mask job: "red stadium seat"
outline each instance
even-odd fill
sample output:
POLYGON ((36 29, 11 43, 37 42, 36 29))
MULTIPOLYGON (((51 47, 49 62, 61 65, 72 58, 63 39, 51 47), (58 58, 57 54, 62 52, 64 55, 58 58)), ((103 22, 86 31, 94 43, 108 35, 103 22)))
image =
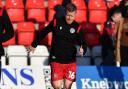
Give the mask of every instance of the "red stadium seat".
POLYGON ((44 23, 39 23, 39 30, 43 29, 50 23, 48 22, 42 22, 44 23))
POLYGON ((48 17, 48 21, 51 21, 52 20, 55 13, 54 8, 56 5, 61 5, 62 4, 62 0, 48 0, 48 10, 49 12, 48 17))
MULTIPOLYGON (((41 41, 40 42, 41 45, 45 45, 50 47, 52 42, 52 33, 51 32, 41 41)), ((42 24, 39 24, 39 28, 40 30, 38 31, 43 30, 43 28, 45 28, 49 23, 50 22, 46 22, 42 24)))
POLYGON ((27 19, 30 20, 38 22, 43 22, 47 19, 45 18, 46 16, 45 17, 46 12, 44 4, 44 1, 40 0, 27 0, 26 4, 27 14, 27 19))
POLYGON ((111 8, 115 5, 119 6, 120 4, 120 0, 108 0, 107 3, 108 8, 110 9, 111 8))
POLYGON ((106 4, 104 0, 89 0, 88 4, 89 12, 89 21, 93 23, 102 23, 106 22, 107 16, 107 9, 106 4))
POLYGON ((24 6, 22 0, 6 0, 6 2, 5 6, 7 10, 9 16, 12 22, 17 22, 24 21, 24 6))
POLYGON ((60 6, 62 4, 62 0, 48 0, 48 9, 52 9, 57 5, 59 4, 60 6))
POLYGON ((76 16, 75 20, 79 23, 86 21, 87 21, 86 14, 86 9, 84 10, 77 10, 76 16))
POLYGON ((77 7, 77 9, 86 9, 85 1, 83 0, 71 0, 73 4, 75 4, 77 7))
POLYGON ((0 8, 2 8, 2 1, 0 0, 0 8))
POLYGON ((24 9, 7 9, 7 12, 9 16, 11 21, 14 22, 19 22, 24 21, 24 9))
POLYGON ((34 23, 30 22, 21 22, 17 24, 17 27, 18 31, 34 31, 35 30, 34 25, 34 23))
POLYGON ((26 9, 29 9, 38 8, 36 9, 41 8, 45 8, 44 3, 44 1, 42 0, 27 0, 26 3, 26 9))
POLYGON ((6 6, 7 10, 9 8, 22 8, 23 10, 24 6, 22 0, 6 0, 6 6))
POLYGON ((3 46, 14 45, 16 44, 15 35, 14 35, 12 39, 11 37, 11 39, 7 41, 2 43, 3 46))
POLYGON ((53 20, 54 15, 55 13, 54 9, 49 9, 48 20, 49 21, 53 20))
POLYGON ((46 17, 45 19, 46 15, 45 17, 46 11, 45 9, 28 9, 27 13, 28 13, 27 19, 33 21, 39 22, 43 22, 46 21, 46 17))
POLYGON ((71 0, 73 4, 75 4, 78 10, 77 9, 76 19, 75 20, 80 23, 87 20, 86 15, 86 5, 84 0, 71 0))
POLYGON ((34 24, 35 23, 30 22, 20 22, 22 23, 18 23, 17 26, 18 40, 18 44, 21 45, 30 45, 34 38, 35 29, 34 24))
POLYGON ((52 33, 49 33, 47 37, 48 37, 48 44, 46 45, 51 46, 52 40, 52 33))
POLYGON ((95 23, 88 23, 84 22, 81 24, 83 31, 84 29, 85 34, 84 37, 86 41, 88 46, 95 46, 100 44, 100 37, 101 35, 98 29, 97 28, 95 23))

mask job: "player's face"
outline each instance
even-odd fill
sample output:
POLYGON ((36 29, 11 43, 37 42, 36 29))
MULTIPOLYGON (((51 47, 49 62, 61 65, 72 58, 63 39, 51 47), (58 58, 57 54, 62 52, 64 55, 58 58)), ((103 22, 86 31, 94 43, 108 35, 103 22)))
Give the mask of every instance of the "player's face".
POLYGON ((122 14, 120 13, 116 13, 112 16, 112 20, 115 22, 119 22, 121 20, 122 16, 122 14))
POLYGON ((76 11, 71 12, 67 11, 66 14, 66 20, 67 24, 71 24, 75 19, 76 13, 76 11))

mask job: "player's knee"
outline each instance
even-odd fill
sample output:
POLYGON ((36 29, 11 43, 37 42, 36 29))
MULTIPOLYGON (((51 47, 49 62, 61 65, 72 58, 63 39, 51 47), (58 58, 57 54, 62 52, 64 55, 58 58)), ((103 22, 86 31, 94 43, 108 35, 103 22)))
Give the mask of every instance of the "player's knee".
POLYGON ((72 83, 74 82, 67 80, 66 80, 64 84, 64 89, 71 89, 72 83))
POLYGON ((71 89, 72 84, 71 83, 69 84, 64 84, 64 89, 71 89))
POLYGON ((64 86, 64 89, 71 89, 71 85, 69 86, 64 86))
POLYGON ((53 82, 52 81, 52 85, 54 89, 61 89, 61 83, 53 82))
POLYGON ((53 88, 56 89, 61 89, 61 85, 53 84, 52 83, 53 88))

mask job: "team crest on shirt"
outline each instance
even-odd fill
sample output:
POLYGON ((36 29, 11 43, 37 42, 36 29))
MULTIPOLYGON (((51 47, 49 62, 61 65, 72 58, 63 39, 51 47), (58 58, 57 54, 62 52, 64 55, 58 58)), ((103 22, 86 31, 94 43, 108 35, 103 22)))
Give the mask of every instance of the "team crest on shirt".
POLYGON ((60 30, 62 30, 62 26, 60 26, 60 30))
POLYGON ((51 57, 54 59, 57 57, 53 56, 51 57))
POLYGON ((75 33, 75 29, 73 28, 71 28, 70 31, 70 33, 75 33))

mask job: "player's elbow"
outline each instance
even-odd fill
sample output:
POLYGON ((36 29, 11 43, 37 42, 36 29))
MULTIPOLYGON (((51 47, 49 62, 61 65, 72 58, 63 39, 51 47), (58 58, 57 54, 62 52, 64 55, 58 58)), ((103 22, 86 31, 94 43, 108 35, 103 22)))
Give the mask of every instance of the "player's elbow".
POLYGON ((12 30, 9 34, 10 38, 9 36, 9 39, 13 37, 14 35, 14 30, 12 28, 12 30))
POLYGON ((12 28, 11 31, 8 32, 6 38, 7 36, 7 40, 11 39, 14 35, 14 30, 12 28))

